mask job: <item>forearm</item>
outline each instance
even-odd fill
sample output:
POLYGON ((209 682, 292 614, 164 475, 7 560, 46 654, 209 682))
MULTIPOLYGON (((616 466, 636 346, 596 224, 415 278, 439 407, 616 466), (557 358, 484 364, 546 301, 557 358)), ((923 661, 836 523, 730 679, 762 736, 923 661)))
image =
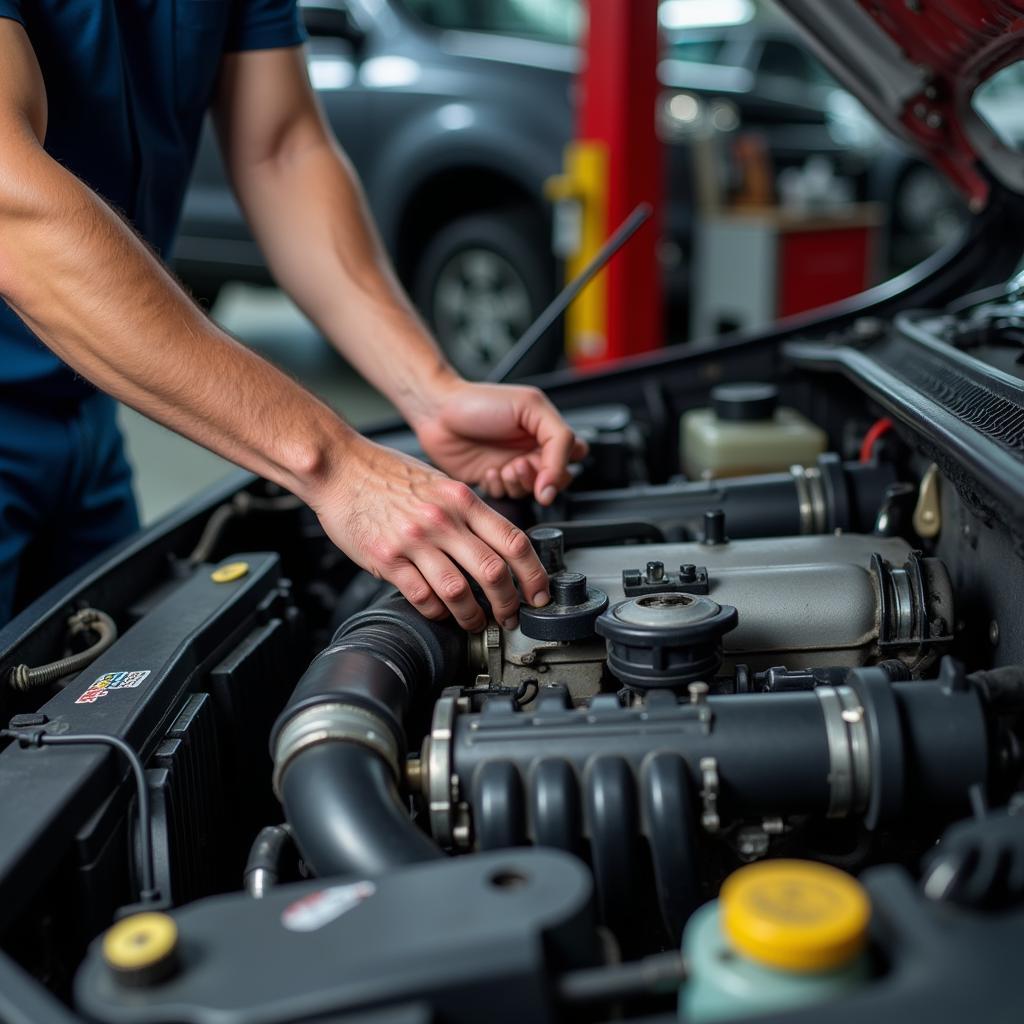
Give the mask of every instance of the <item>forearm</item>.
POLYGON ((408 417, 414 420, 422 408, 424 395, 456 376, 420 320, 398 282, 376 234, 359 184, 346 158, 331 141, 326 139, 249 169, 240 179, 239 192, 255 233, 268 258, 276 278, 339 351, 408 417))
POLYGON ((148 249, 104 203, 37 146, 22 145, 9 157, 11 172, 0 171, 0 294, 55 353, 98 387, 197 442, 310 500, 330 461, 339 458, 351 432, 336 415, 280 372, 222 332, 192 303, 148 249))

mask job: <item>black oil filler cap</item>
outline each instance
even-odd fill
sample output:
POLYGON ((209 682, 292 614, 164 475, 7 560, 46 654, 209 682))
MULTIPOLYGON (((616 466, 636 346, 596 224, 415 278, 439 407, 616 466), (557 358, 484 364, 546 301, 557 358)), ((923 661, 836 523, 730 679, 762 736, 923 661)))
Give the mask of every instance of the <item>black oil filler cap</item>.
POLYGON ((524 604, 520 609, 520 628, 523 634, 531 639, 567 642, 584 639, 593 635, 595 622, 608 606, 608 597, 603 591, 589 586, 585 575, 573 572, 561 572, 550 576, 551 600, 546 606, 534 608, 524 604))
POLYGON ((771 420, 778 406, 779 394, 777 387, 771 384, 761 383, 731 383, 716 386, 711 391, 711 404, 718 419, 731 422, 747 422, 771 420))

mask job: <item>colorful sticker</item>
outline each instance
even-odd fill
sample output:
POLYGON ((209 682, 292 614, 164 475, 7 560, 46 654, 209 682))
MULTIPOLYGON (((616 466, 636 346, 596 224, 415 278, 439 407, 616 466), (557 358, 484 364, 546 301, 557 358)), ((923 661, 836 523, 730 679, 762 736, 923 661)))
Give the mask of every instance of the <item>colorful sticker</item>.
POLYGON ((353 883, 336 886, 316 891, 292 903, 283 911, 281 919, 283 926, 289 930, 299 932, 309 932, 317 930, 337 919, 374 894, 376 890, 375 884, 366 880, 353 883))
POLYGON ((133 671, 109 672, 97 678, 76 700, 75 704, 84 704, 93 703, 113 690, 132 688, 136 688, 151 674, 149 670, 137 670, 133 671))

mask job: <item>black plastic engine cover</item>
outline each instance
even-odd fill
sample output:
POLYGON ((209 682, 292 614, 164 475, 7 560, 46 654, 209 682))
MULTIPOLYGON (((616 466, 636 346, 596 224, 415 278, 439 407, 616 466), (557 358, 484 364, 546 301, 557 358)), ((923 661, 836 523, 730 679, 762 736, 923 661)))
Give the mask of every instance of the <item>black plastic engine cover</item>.
MULTIPOLYGON (((236 555, 248 568, 244 574, 219 584, 205 565, 175 586, 105 652, 42 707, 46 730, 62 734, 90 732, 119 736, 133 746, 148 763, 157 825, 157 858, 161 856, 164 821, 165 797, 180 799, 178 818, 197 811, 199 797, 213 793, 214 782, 184 785, 205 738, 221 739, 212 719, 213 704, 229 700, 228 678, 249 649, 264 650, 258 631, 275 629, 269 608, 281 592, 280 559, 272 552, 236 555), (201 683, 209 683, 213 700, 190 706, 188 696, 201 683), (178 774, 178 784, 159 774, 178 774)), ((22 912, 41 917, 33 902, 53 889, 52 873, 58 865, 79 864, 84 873, 76 903, 60 901, 71 927, 90 935, 109 918, 109 901, 124 902, 133 895, 122 857, 127 845, 110 840, 131 796, 126 767, 104 747, 22 749, 13 743, 0 753, 0 786, 5 794, 0 841, 0 934, 14 925, 22 912), (105 892, 89 894, 85 876, 100 875, 105 892)), ((181 898, 190 895, 186 886, 181 892, 164 891, 166 897, 181 898)), ((272 677, 263 682, 264 691, 272 691, 277 681, 272 677)), ((261 767, 250 755, 249 772, 261 767)), ((159 862, 158 873, 169 879, 159 862)), ((283 663, 276 675, 288 671, 283 663)))
POLYGON ((173 912, 180 933, 178 974, 149 988, 125 987, 103 961, 97 940, 76 977, 75 996, 79 1008, 91 1019, 122 1024, 175 1021, 190 1024, 264 1024, 323 1019, 339 1020, 376 1008, 429 1005, 432 1019, 452 1024, 477 1024, 481 1021, 542 1022, 555 1019, 551 979, 557 972, 598 962, 589 872, 577 859, 557 851, 517 850, 419 865, 374 880, 336 879, 281 886, 259 901, 242 894, 207 899, 173 912))

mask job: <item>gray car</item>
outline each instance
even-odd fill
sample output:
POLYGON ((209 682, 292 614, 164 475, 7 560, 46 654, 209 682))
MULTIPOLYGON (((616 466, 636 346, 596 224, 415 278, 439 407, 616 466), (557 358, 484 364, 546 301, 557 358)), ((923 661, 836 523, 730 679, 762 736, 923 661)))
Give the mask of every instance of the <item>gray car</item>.
MULTIPOLYGON (((543 195, 543 181, 561 170, 563 148, 574 132, 573 82, 579 59, 580 0, 303 0, 310 75, 329 119, 360 175, 386 246, 406 287, 455 364, 467 375, 479 378, 500 358, 554 294, 559 279, 550 244, 551 210, 543 195)), ((945 223, 932 215, 935 207, 952 201, 934 173, 877 134, 861 137, 848 131, 852 97, 841 90, 785 22, 764 9, 746 24, 665 34, 665 51, 657 69, 664 89, 657 123, 666 144, 665 242, 662 247, 670 336, 683 336, 693 217, 690 143, 697 125, 711 125, 721 134, 752 128, 764 137, 777 171, 824 152, 862 197, 896 197, 912 167, 937 191, 925 197, 924 224, 945 223), (674 115, 681 93, 696 116, 685 122, 674 115)), ((176 268, 197 296, 211 303, 227 279, 269 281, 264 262, 228 189, 210 128, 206 129, 176 251, 176 268)), ((522 368, 526 373, 551 368, 561 350, 556 331, 522 368)), ((895 260, 904 265, 925 254, 914 251, 895 260)))
MULTIPOLYGON (((575 3, 562 3, 565 15, 562 32, 551 18, 538 17, 535 23, 509 21, 505 27, 523 37, 439 28, 415 17, 448 5, 412 0, 405 4, 344 0, 319 0, 302 5, 310 38, 307 55, 311 78, 329 119, 359 173, 385 245, 395 261, 399 275, 461 369, 479 376, 528 324, 553 293, 556 277, 549 237, 548 207, 542 195, 543 179, 560 171, 561 152, 572 126, 571 82, 577 59, 573 39, 575 3)), ((198 296, 212 301, 220 285, 229 278, 266 280, 265 264, 227 187, 212 134, 207 126, 194 179, 187 199, 175 258, 179 271, 198 296)), ((514 3, 482 6, 515 9, 514 3)))

